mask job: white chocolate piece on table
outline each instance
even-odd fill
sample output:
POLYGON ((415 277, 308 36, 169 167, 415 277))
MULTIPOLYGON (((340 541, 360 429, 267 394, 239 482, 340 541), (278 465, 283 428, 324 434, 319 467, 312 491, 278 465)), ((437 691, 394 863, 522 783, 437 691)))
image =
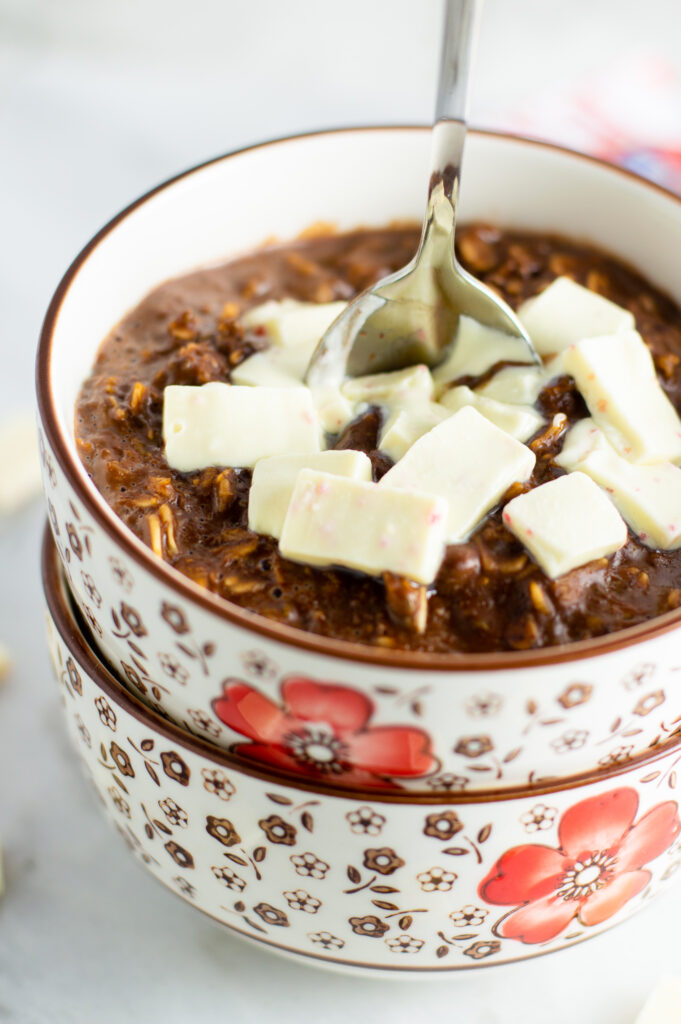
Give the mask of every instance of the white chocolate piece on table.
POLYGON ((269 457, 259 460, 253 471, 248 507, 248 526, 252 531, 279 538, 299 472, 303 469, 309 469, 357 480, 372 481, 372 462, 365 453, 351 449, 341 450, 331 450, 314 454, 304 455, 295 454, 269 457))
POLYGON ((530 336, 536 351, 541 355, 557 353, 584 338, 612 334, 624 329, 633 329, 635 325, 634 317, 629 311, 567 277, 559 277, 539 294, 525 301, 518 309, 518 317, 530 336))
POLYGON ((11 667, 11 658, 8 650, 4 644, 0 641, 0 682, 4 681, 8 675, 11 667))
POLYGON ((649 995, 637 1016, 634 1024, 678 1024, 681 1020, 681 977, 675 976, 670 976, 661 979, 649 995))
POLYGON ((453 413, 466 406, 471 406, 491 422, 519 441, 526 442, 544 424, 545 420, 538 411, 528 405, 512 404, 495 400, 478 394, 466 386, 458 386, 447 391, 440 397, 440 403, 453 413))
POLYGON ((444 556, 447 501, 437 496, 387 487, 304 469, 299 473, 281 534, 279 548, 284 557, 318 566, 338 565, 375 575, 388 571, 423 584, 432 583, 444 556))
POLYGON ((562 452, 555 461, 570 471, 575 469, 585 473, 607 492, 624 519, 645 545, 656 548, 671 549, 681 546, 681 469, 669 462, 650 465, 632 464, 618 454, 592 420, 582 420, 569 433, 562 452))
POLYGON ((428 402, 413 402, 401 409, 396 408, 387 420, 382 429, 379 441, 379 449, 383 451, 395 462, 402 458, 414 442, 451 415, 451 411, 438 403, 428 402))
POLYGON ((531 450, 491 423, 473 408, 467 405, 417 440, 401 460, 384 475, 378 486, 382 487, 411 489, 441 496, 448 501, 447 543, 456 543, 465 539, 514 482, 528 480, 537 459, 531 450))
POLYGON ((434 386, 432 376, 427 366, 423 364, 416 364, 401 370, 358 377, 345 381, 341 386, 341 392, 346 398, 355 403, 365 403, 383 405, 405 404, 411 400, 428 401, 432 398, 434 386))
POLYGON ((584 473, 574 472, 550 481, 512 499, 503 509, 503 522, 532 554, 548 577, 555 578, 595 559, 610 555, 626 543, 628 535, 625 523, 605 493, 584 473))
POLYGON ((41 487, 41 476, 37 429, 33 414, 18 414, 8 417, 0 427, 0 514, 12 514, 40 493, 41 487))
POLYGON ((310 391, 306 388, 240 387, 218 382, 211 382, 198 387, 179 385, 168 386, 164 392, 163 431, 166 458, 169 465, 182 472, 201 469, 210 466, 251 467, 261 458, 272 455, 319 452, 320 448, 320 427, 310 391))
POLYGON ((499 362, 528 363, 527 345, 520 339, 483 325, 468 316, 461 316, 451 350, 442 363, 432 373, 438 393, 448 384, 461 378, 480 376, 499 362))
POLYGON ((302 302, 290 299, 284 299, 280 301, 270 300, 249 310, 239 318, 240 325, 249 328, 261 328, 272 343, 288 348, 302 346, 314 349, 326 331, 345 308, 347 304, 342 301, 323 303, 302 302))
POLYGON ((547 380, 544 368, 537 366, 511 366, 503 368, 496 372, 492 378, 475 389, 476 393, 482 396, 511 404, 528 405, 534 405, 547 380))
POLYGON ((574 344, 564 353, 563 360, 566 372, 573 376, 593 418, 617 450, 630 461, 646 463, 681 461, 681 420, 658 382, 651 355, 644 341, 636 331, 626 330, 609 336, 588 338, 574 344))

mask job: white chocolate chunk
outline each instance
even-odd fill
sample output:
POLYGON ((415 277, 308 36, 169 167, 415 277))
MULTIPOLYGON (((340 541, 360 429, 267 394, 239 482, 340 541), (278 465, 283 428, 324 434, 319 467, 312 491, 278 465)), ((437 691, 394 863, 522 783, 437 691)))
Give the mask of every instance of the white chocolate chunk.
POLYGON ((8 650, 4 644, 0 641, 0 682, 3 682, 9 674, 11 666, 11 658, 8 650))
POLYGON ((557 464, 569 472, 581 468, 582 463, 592 452, 600 450, 614 451, 603 433, 593 419, 589 417, 578 421, 567 433, 561 450, 554 460, 557 464))
POLYGON ((447 503, 442 497, 382 486, 303 469, 298 476, 281 534, 279 548, 284 557, 315 565, 339 565, 374 575, 388 571, 427 585, 435 579, 444 554, 447 503))
POLYGON ((609 336, 588 338, 574 344, 564 353, 563 360, 566 372, 572 375, 594 419, 617 450, 631 461, 646 463, 668 461, 681 462, 681 420, 658 382, 650 352, 637 331, 627 330, 609 336))
POLYGON ((378 446, 395 462, 401 459, 414 442, 451 415, 451 411, 438 403, 428 402, 412 402, 402 409, 398 408, 390 415, 382 429, 378 446))
POLYGON ((523 340, 485 326, 467 316, 461 316, 451 350, 445 359, 433 372, 433 378, 439 393, 446 385, 463 377, 480 376, 499 362, 528 363, 528 350, 523 340))
POLYGON ((37 431, 34 417, 30 414, 17 414, 7 419, 0 428, 0 514, 12 514, 41 492, 41 475, 37 431))
POLYGON ((681 1019, 681 977, 675 976, 670 976, 660 980, 650 994, 636 1018, 635 1024, 678 1024, 681 1019))
POLYGON ((248 524, 250 530, 279 538, 299 472, 303 469, 309 469, 357 480, 372 481, 372 465, 367 455, 359 451, 348 449, 344 450, 333 450, 307 455, 295 454, 269 457, 259 460, 253 471, 248 508, 248 524))
POLYGON ((536 351, 541 355, 557 353, 574 343, 586 338, 612 334, 623 329, 634 329, 635 321, 631 313, 600 295, 578 284, 568 277, 559 277, 538 295, 525 301, 518 310, 518 317, 528 332, 536 351))
POLYGON ((312 389, 312 397, 323 430, 331 434, 339 433, 355 416, 354 408, 351 402, 342 395, 340 388, 324 386, 312 389))
POLYGON ((298 365, 296 360, 291 360, 290 353, 286 350, 272 347, 266 350, 255 353, 234 368, 231 372, 231 379, 234 384, 244 386, 293 387, 303 387, 302 376, 298 372, 298 365))
POLYGON ((182 472, 213 466, 252 467, 260 458, 280 454, 318 452, 320 448, 320 428, 311 395, 307 388, 241 387, 218 382, 211 382, 199 387, 176 385, 167 387, 164 392, 163 430, 166 458, 170 466, 182 472))
POLYGON ((627 541, 627 527, 612 503, 600 488, 584 473, 574 472, 553 480, 511 500, 504 508, 503 521, 531 553, 549 578, 556 578, 573 569, 595 559, 612 554, 627 541))
POLYGON ((239 318, 239 322, 246 328, 261 328, 272 343, 288 348, 302 346, 314 349, 326 331, 345 308, 347 304, 341 301, 326 303, 316 303, 302 302, 290 299, 284 299, 280 301, 271 300, 249 310, 239 318))
POLYGON ((546 382, 545 370, 538 366, 509 366, 501 369, 487 382, 475 389, 476 393, 484 397, 511 404, 528 405, 534 405, 540 393, 546 382))
POLYGON ((417 440, 404 456, 380 481, 379 487, 404 488, 440 495, 448 501, 447 542, 454 543, 464 540, 514 481, 524 481, 531 475, 535 462, 535 455, 531 450, 491 423, 469 405, 457 412, 417 440))
POLYGON ((545 421, 541 414, 530 406, 502 402, 478 394, 465 386, 459 386, 445 392, 440 399, 440 404, 454 413, 465 406, 471 406, 491 422, 519 441, 525 442, 534 434, 545 421))
POLYGON ((342 394, 352 402, 385 405, 404 404, 410 400, 429 401, 433 394, 433 380, 428 367, 422 364, 417 364, 401 370, 359 377, 345 381, 341 387, 342 394))
POLYGON ((669 462, 648 465, 632 464, 617 454, 602 432, 590 418, 575 425, 569 433, 562 451, 555 461, 569 471, 577 469, 589 476, 606 491, 627 523, 646 545, 657 548, 672 549, 681 545, 681 469, 669 462))

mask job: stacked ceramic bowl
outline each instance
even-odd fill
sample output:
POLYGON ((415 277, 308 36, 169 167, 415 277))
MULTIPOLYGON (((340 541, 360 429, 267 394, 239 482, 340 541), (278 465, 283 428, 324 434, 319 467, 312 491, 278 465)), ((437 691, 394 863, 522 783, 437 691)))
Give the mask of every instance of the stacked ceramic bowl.
MULTIPOLYGON (((158 559, 119 521, 94 488, 78 458, 73 428, 75 399, 103 337, 155 284, 254 247, 268 236, 292 238, 313 221, 332 221, 341 229, 420 218, 430 149, 427 130, 390 128, 326 133, 256 147, 200 167, 149 194, 110 223, 79 256, 57 291, 45 322, 37 365, 42 455, 51 535, 46 535, 43 563, 51 651, 72 738, 116 826, 150 872, 199 909, 250 939, 301 957, 380 971, 444 971, 514 961, 581 941, 636 911, 667 884, 681 861, 676 763, 681 759, 681 662, 677 652, 681 610, 597 640, 534 652, 437 656, 366 647, 309 635, 244 611, 208 593, 158 559)), ((473 133, 468 144, 461 217, 581 237, 641 268, 654 283, 681 301, 675 255, 681 243, 681 202, 651 185, 575 154, 515 138, 473 133)))

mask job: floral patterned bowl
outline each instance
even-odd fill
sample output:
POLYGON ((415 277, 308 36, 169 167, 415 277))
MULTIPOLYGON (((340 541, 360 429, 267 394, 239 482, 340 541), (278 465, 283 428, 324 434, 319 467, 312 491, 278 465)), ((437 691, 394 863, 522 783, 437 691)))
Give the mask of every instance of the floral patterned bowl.
MULTIPOLYGON (((618 764, 656 747, 677 728, 681 709, 680 609, 636 627, 592 641, 532 652, 442 656, 407 653, 328 640, 255 616, 203 590, 156 557, 116 517, 93 486, 77 456, 73 426, 75 397, 104 335, 154 284, 176 274, 247 249, 273 233, 288 239, 317 219, 336 222, 340 228, 420 217, 429 148, 427 129, 388 128, 329 132, 254 147, 199 167, 150 193, 112 221, 80 254, 60 285, 47 314, 38 354, 37 379, 46 500, 53 534, 75 598, 103 653, 133 692, 190 731, 261 766, 293 770, 313 780, 432 791, 491 789, 537 782, 618 764), (386 176, 385 167, 400 167, 400 174, 386 176)), ((661 287, 681 300, 676 254, 681 246, 681 200, 629 174, 566 151, 516 138, 473 133, 467 144, 462 216, 586 237, 641 268, 661 287)))
POLYGON ((476 794, 423 795, 333 787, 256 765, 193 737, 145 707, 125 689, 95 656, 74 616, 53 544, 47 534, 42 558, 50 650, 63 701, 68 730, 110 818, 131 849, 153 875, 188 902, 226 926, 273 949, 329 965, 402 973, 441 972, 516 961, 573 945, 628 917, 664 889, 681 864, 677 765, 681 759, 681 740, 669 741, 656 752, 564 784, 476 794))

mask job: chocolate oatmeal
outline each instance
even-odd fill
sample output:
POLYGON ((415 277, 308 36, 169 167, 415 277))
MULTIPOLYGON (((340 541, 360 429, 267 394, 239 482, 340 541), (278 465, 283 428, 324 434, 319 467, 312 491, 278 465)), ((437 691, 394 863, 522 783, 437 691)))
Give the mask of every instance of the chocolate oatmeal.
MULTIPOLYGON (((99 491, 122 520, 162 558, 203 587, 242 607, 309 632, 384 647, 445 653, 527 649, 585 639, 633 625, 681 605, 681 550, 653 550, 631 532, 620 550, 550 580, 503 522, 500 508, 493 510, 466 542, 449 545, 433 587, 425 588, 388 573, 381 579, 342 569, 319 569, 282 558, 275 539, 248 530, 249 470, 218 467, 182 473, 167 466, 161 429, 165 387, 230 381, 232 370, 268 344, 261 330, 240 326, 239 316, 266 300, 287 298, 322 303, 348 299, 411 259, 418 241, 418 228, 396 228, 308 238, 283 246, 265 249, 221 266, 180 277, 157 288, 109 334, 76 403, 76 436, 81 459, 99 491)), ((459 258, 466 268, 497 291, 515 308, 559 277, 569 277, 632 312, 638 329, 652 352, 660 384, 677 410, 681 409, 681 311, 630 268, 594 248, 561 238, 473 225, 458 231, 459 258)), ((503 501, 564 474, 556 461, 570 427, 589 413, 572 377, 563 374, 547 382, 535 405, 547 422, 526 442, 537 458, 530 481, 514 485, 503 501)), ((385 412, 372 406, 328 441, 330 448, 360 450, 369 456, 376 481, 394 464, 378 444, 385 412)), ((494 371, 482 377, 464 376, 455 383, 479 387, 494 371)))

